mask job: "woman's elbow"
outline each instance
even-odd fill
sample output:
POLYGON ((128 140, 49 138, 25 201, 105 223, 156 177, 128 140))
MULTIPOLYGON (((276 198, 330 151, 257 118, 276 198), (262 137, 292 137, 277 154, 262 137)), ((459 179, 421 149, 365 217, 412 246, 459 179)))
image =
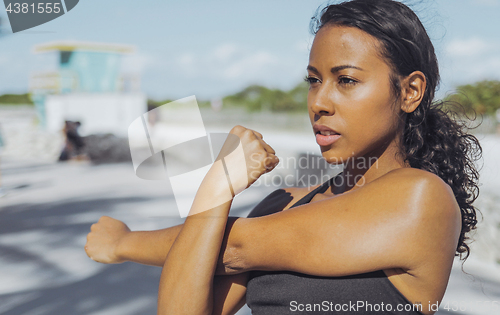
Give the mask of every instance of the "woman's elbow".
POLYGON ((229 275, 241 273, 247 271, 245 268, 246 267, 241 255, 241 249, 231 246, 227 246, 221 254, 218 262, 216 268, 216 275, 229 275))
POLYGON ((228 223, 225 234, 216 268, 216 275, 228 275, 241 273, 247 271, 248 265, 248 261, 245 257, 245 248, 246 248, 242 231, 242 223, 230 220, 228 223))

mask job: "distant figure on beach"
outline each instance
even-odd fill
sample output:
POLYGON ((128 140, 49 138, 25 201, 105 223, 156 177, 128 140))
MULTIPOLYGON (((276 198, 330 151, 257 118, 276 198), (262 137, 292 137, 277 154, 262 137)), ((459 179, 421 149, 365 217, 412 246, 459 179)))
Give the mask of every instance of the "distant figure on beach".
POLYGON ((91 226, 85 249, 90 258, 100 263, 118 263, 129 261, 162 267, 158 298, 158 314, 234 314, 246 303, 255 315, 314 314, 389 314, 430 315, 436 312, 445 293, 455 255, 466 260, 470 250, 468 245, 469 233, 477 227, 476 209, 473 204, 479 193, 476 161, 482 156, 478 139, 468 132, 466 123, 455 121, 441 101, 433 100, 439 80, 439 70, 433 44, 416 14, 401 2, 390 0, 353 0, 325 6, 312 21, 314 39, 310 52, 306 80, 309 84, 308 112, 313 132, 326 162, 344 167, 342 172, 322 184, 313 187, 278 189, 261 201, 246 218, 228 216, 235 195, 251 186, 260 176, 273 170, 280 161, 258 131, 235 125, 230 133, 239 137, 238 144, 229 136, 219 155, 221 159, 213 164, 199 187, 188 217, 183 224, 161 230, 132 232, 123 222, 105 216, 91 226), (244 155, 232 154, 237 144, 242 146, 244 155))
POLYGON ((65 136, 65 145, 59 157, 59 161, 77 160, 78 161, 91 161, 93 164, 131 162, 130 150, 128 146, 128 142, 126 138, 117 137, 116 135, 108 133, 104 134, 93 134, 83 137, 79 134, 78 129, 82 124, 78 121, 65 121, 65 125, 63 129, 65 136))
POLYGON ((63 132, 65 135, 65 145, 59 157, 58 161, 65 161, 73 159, 84 159, 84 151, 85 143, 83 138, 78 134, 78 129, 82 124, 78 121, 70 121, 66 120, 63 128, 63 132))

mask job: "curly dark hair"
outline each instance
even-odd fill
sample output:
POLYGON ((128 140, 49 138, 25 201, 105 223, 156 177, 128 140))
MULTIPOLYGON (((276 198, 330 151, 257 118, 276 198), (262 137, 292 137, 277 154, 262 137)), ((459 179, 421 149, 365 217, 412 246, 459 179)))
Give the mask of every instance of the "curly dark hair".
POLYGON ((458 119, 458 114, 454 112, 442 101, 433 102, 436 88, 439 82, 439 69, 433 45, 424 27, 415 13, 403 3, 391 0, 353 0, 327 6, 318 12, 311 22, 311 30, 314 35, 325 25, 335 25, 355 27, 377 38, 381 46, 381 55, 392 68, 391 83, 394 96, 399 99, 401 91, 400 80, 415 71, 421 71, 425 76, 427 84, 422 101, 416 110, 401 117, 404 128, 401 141, 403 158, 411 167, 425 170, 437 175, 451 187, 461 211, 462 227, 455 255, 465 260, 469 255, 470 249, 466 242, 469 238, 467 234, 477 226, 476 208, 472 205, 479 195, 478 179, 479 175, 475 162, 481 158, 482 150, 477 138, 468 132, 466 121, 458 119))

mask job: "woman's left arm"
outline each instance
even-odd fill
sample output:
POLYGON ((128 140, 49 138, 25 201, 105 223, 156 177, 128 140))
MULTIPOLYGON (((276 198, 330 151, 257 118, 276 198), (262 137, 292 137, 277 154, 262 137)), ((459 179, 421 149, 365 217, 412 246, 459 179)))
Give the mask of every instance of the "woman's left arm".
POLYGON ((281 212, 258 218, 242 218, 235 221, 224 243, 226 248, 216 274, 228 274, 254 270, 285 270, 320 276, 342 276, 363 273, 382 269, 401 268, 410 272, 416 268, 432 261, 450 264, 453 259, 461 229, 461 219, 460 212, 451 188, 438 177, 425 171, 414 169, 397 169, 360 188, 340 195, 303 205, 281 212))
POLYGON ((274 151, 262 140, 262 136, 258 133, 240 126, 236 126, 232 130, 221 151, 220 155, 207 174, 199 188, 189 214, 169 252, 165 261, 160 279, 158 305, 158 314, 212 314, 213 308, 213 280, 222 242, 224 237, 229 212, 233 196, 250 185, 261 175, 275 167, 278 161, 274 155, 274 151))

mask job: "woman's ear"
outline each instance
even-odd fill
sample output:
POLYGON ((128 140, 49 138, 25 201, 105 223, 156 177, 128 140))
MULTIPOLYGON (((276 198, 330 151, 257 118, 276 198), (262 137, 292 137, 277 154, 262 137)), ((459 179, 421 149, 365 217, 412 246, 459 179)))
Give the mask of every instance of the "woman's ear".
POLYGON ((426 88, 426 79, 424 74, 420 71, 415 71, 402 80, 401 90, 402 88, 402 99, 401 108, 404 112, 409 113, 413 112, 420 104, 423 98, 426 88))

